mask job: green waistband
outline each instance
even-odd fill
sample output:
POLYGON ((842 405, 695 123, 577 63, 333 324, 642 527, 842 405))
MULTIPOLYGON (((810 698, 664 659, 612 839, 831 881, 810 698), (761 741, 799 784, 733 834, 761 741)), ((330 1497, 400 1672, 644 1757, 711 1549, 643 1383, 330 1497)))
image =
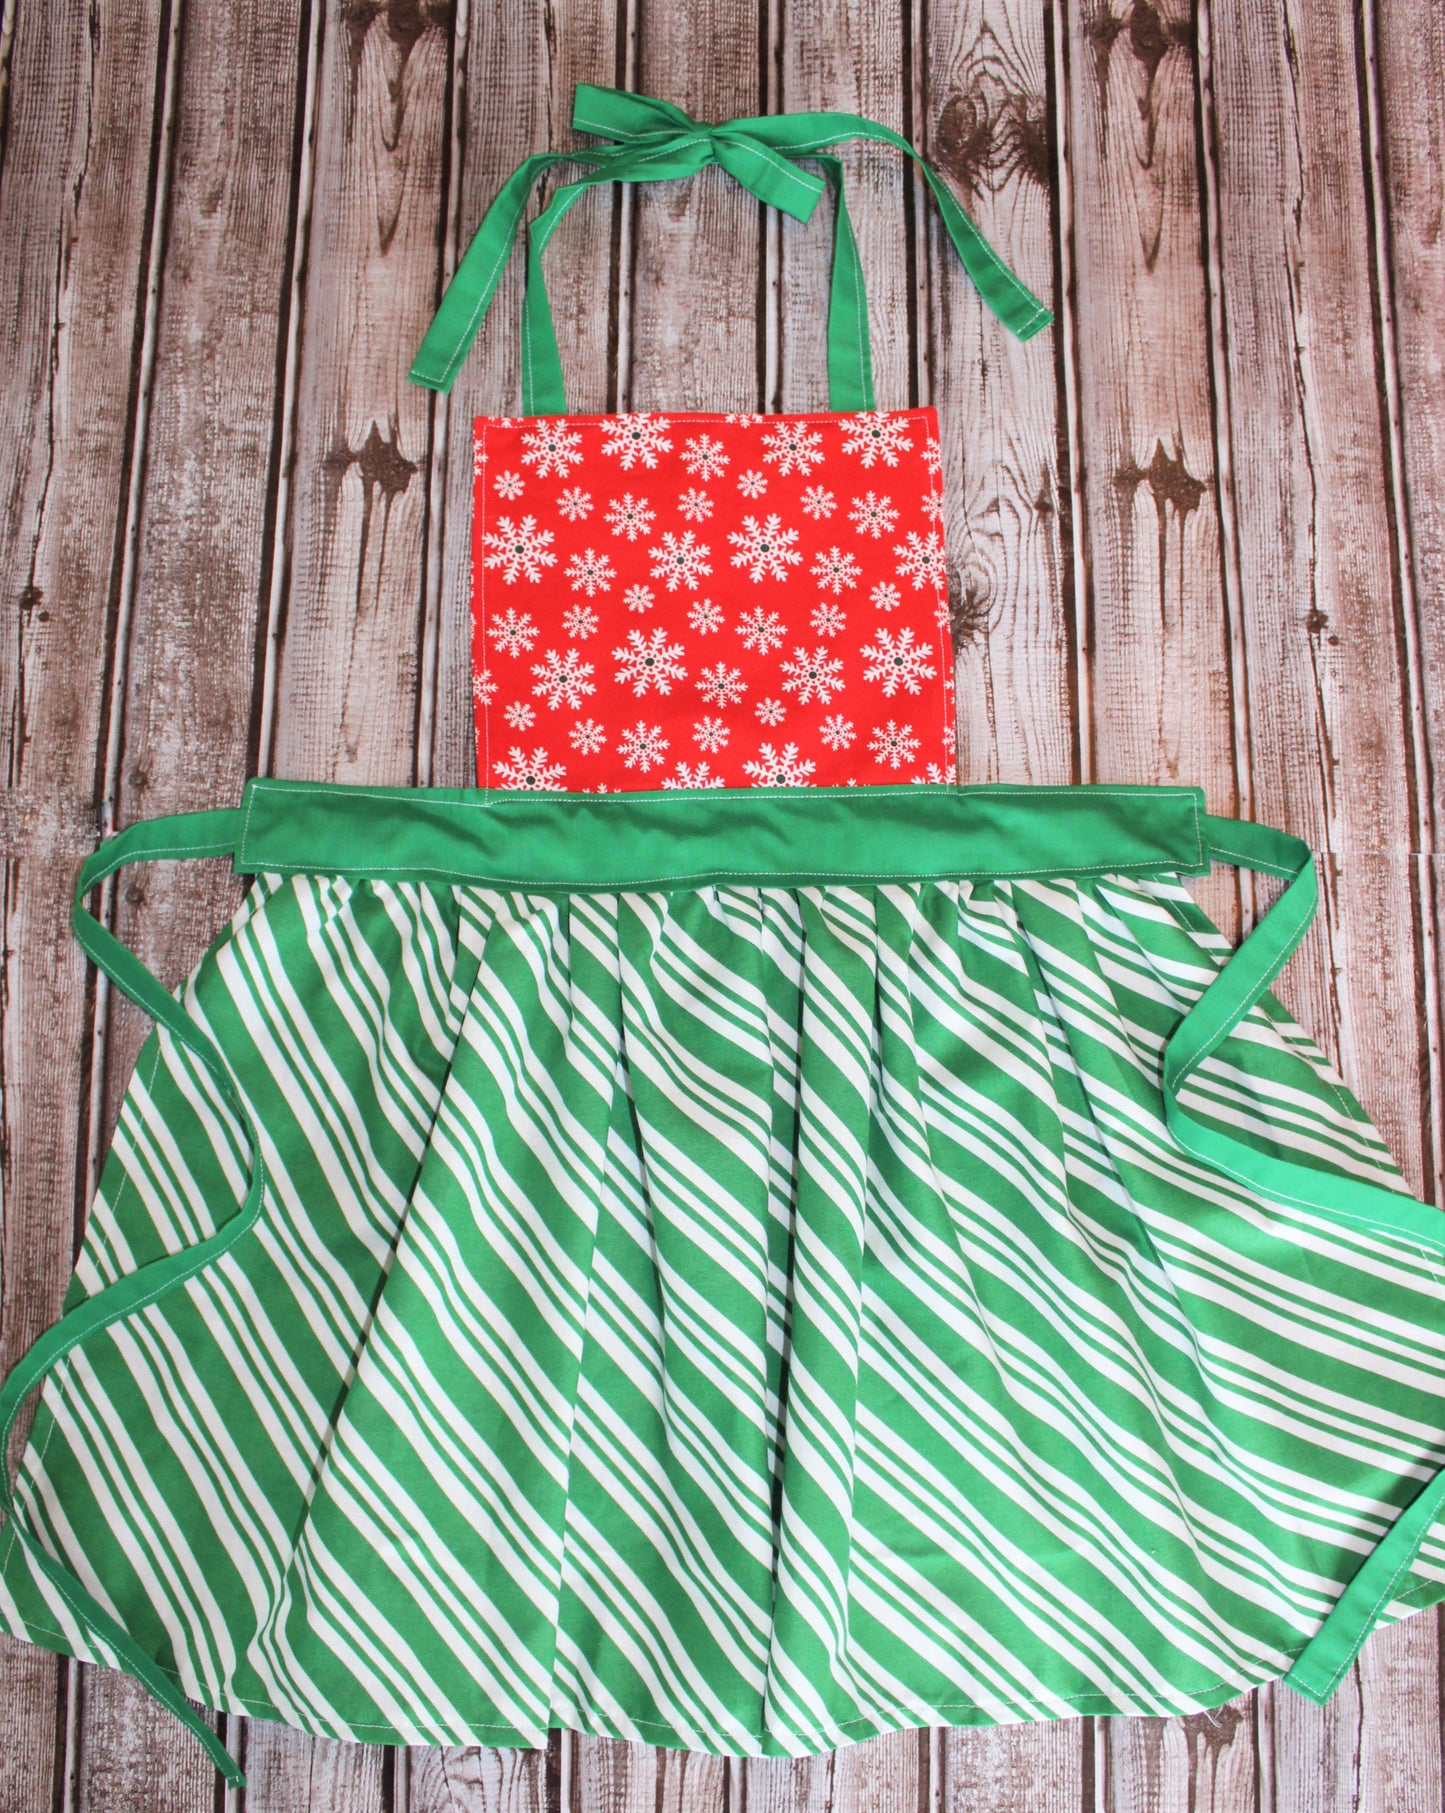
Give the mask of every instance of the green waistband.
MULTIPOLYGON (((256 1128, 224 1054, 181 1003, 84 905, 89 891, 128 862, 229 856, 238 872, 320 873, 401 881, 476 882, 547 893, 690 887, 731 881, 783 886, 979 877, 1200 874, 1216 861, 1270 873, 1286 882, 1280 895, 1173 1029, 1163 1051, 1160 1080, 1164 1120, 1174 1139, 1203 1162, 1278 1201, 1396 1232, 1445 1251, 1445 1215, 1388 1189, 1264 1154, 1190 1114, 1181 1101, 1183 1086, 1268 989, 1314 915, 1318 889, 1311 851, 1301 840, 1268 827, 1208 816, 1200 789, 1178 787, 909 786, 849 789, 679 791, 605 796, 363 787, 257 779, 247 784, 241 806, 140 821, 105 841, 81 868, 72 921, 77 939, 103 973, 205 1064, 239 1117, 250 1155, 248 1193, 236 1214, 207 1239, 148 1263, 74 1306, 20 1357, 0 1388, 0 1456, 24 1400, 74 1346, 193 1276, 252 1229, 264 1203, 267 1179, 256 1128)), ((1362 1565, 1284 1679, 1317 1703, 1329 1699, 1445 1504, 1445 1468, 1405 1508, 1362 1565)), ((6 1466, 0 1466, 0 1503, 27 1552, 102 1645, 194 1734, 230 1783, 246 1785, 238 1763, 172 1680, 16 1513, 6 1466)))
POLYGON ((910 785, 832 788, 679 790, 608 794, 363 787, 257 778, 245 787, 235 865, 239 872, 323 872, 358 878, 469 882, 544 894, 686 889, 714 883, 792 886, 983 877, 1202 872, 1208 867, 1202 790, 1188 787, 1053 787, 910 785))

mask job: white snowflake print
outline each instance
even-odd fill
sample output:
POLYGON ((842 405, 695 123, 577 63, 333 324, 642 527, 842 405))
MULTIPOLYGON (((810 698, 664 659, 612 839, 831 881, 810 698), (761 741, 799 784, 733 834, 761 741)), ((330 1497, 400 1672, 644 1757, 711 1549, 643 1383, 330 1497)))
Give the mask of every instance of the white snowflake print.
POLYGON ((653 565, 651 571, 653 577, 664 580, 670 592, 682 584, 695 591, 701 577, 711 573, 712 567, 707 557, 711 551, 706 544, 698 542, 693 531, 687 530, 678 535, 668 532, 663 533, 660 545, 648 549, 653 565))
POLYGON ((730 733, 729 728, 720 717, 705 716, 694 724, 694 739, 706 753, 716 753, 726 747, 730 733))
POLYGON ((756 707, 756 715, 764 725, 772 727, 782 722, 786 715, 786 705, 780 699, 766 698, 759 701, 756 707))
POLYGON ((879 610, 890 612, 898 607, 902 600, 899 588, 889 583, 884 582, 875 585, 870 595, 873 603, 879 610))
POLYGON ((721 776, 713 776, 706 761, 694 766, 679 761, 675 767, 675 777, 664 778, 660 785, 666 789, 689 788, 722 788, 725 783, 721 776))
POLYGON ((563 655, 549 648, 542 662, 533 664, 532 673, 538 677, 532 693, 544 699, 549 708, 554 710, 564 705, 573 710, 579 708, 584 697, 595 692, 596 688, 589 678, 594 670, 593 664, 582 660, 579 651, 568 648, 563 655))
POLYGON ((593 506, 593 500, 591 494, 580 487, 572 487, 562 492, 558 500, 558 511, 571 522, 583 521, 590 513, 593 506))
POLYGON ((813 466, 823 460, 821 433, 800 423, 782 423, 771 433, 763 436, 763 444, 769 450, 763 455, 765 462, 777 462, 781 476, 787 476, 795 469, 804 477, 809 475, 813 466))
POLYGON ((476 440, 474 444, 474 478, 480 479, 483 474, 483 469, 489 459, 480 440, 476 440))
POLYGON ((906 424, 877 411, 860 413, 843 422, 845 452, 858 454, 864 469, 870 468, 880 458, 887 467, 896 466, 900 452, 910 449, 913 443, 906 431, 906 424))
POLYGON ((798 540, 798 530, 783 528, 778 514, 771 514, 760 524, 754 516, 744 516, 742 530, 730 532, 728 538, 739 550, 732 557, 733 566, 748 567, 751 580, 759 583, 765 576, 782 580, 787 578, 787 566, 800 564, 802 556, 793 545, 798 540))
POLYGON ((496 644, 499 652, 513 657, 530 652, 539 632, 529 612, 518 612, 510 606, 505 612, 496 617, 490 625, 489 634, 496 644))
POLYGON ((901 578, 911 578, 915 589, 928 585, 940 590, 945 586, 946 580, 943 544, 937 534, 931 532, 926 535, 908 534, 904 543, 894 545, 894 554, 899 556, 898 571, 901 578))
POLYGON ((888 496, 877 496, 870 490, 861 497, 855 499, 848 516, 859 534, 869 535, 876 539, 893 530, 899 514, 888 496))
POLYGON ((922 680, 933 678, 935 671, 924 646, 916 643, 913 629, 905 627, 895 635, 881 628, 876 631, 876 643, 865 646, 861 653, 870 664, 865 670, 865 679, 882 681, 884 697, 891 697, 899 687, 911 694, 919 693, 922 680))
POLYGON ((801 504, 803 512, 816 521, 821 521, 832 515, 836 507, 836 499, 833 493, 823 486, 816 485, 810 487, 804 492, 801 504))
POLYGON ((702 669, 697 683, 705 702, 713 706, 722 707, 738 703, 747 688, 746 683, 741 680, 741 669, 729 667, 720 661, 712 667, 702 669))
POLYGON ((763 494, 767 487, 767 477, 760 469, 747 469, 738 478, 738 488, 748 499, 755 499, 763 494))
POLYGON ((629 631, 626 644, 613 649, 613 657, 619 664, 615 679, 633 688, 634 696, 642 697, 651 687, 664 696, 670 693, 673 680, 685 678, 687 669, 676 659, 683 652, 682 645, 668 643, 664 629, 656 628, 648 637, 638 630, 629 631))
POLYGON ((643 584, 637 584, 628 588, 623 596, 629 611, 641 613, 651 608, 655 601, 655 595, 651 588, 643 584))
POLYGON ((713 633, 721 628, 724 620, 723 613, 720 607, 711 601, 704 599, 698 601, 691 606, 689 613, 689 625, 701 635, 713 633))
POLYGON ((671 424, 667 418, 646 412, 619 415, 602 422, 602 431, 606 438, 602 449, 605 454, 616 455, 623 470, 629 470, 639 461, 647 469, 655 468, 659 453, 670 451, 672 443, 666 434, 671 424))
POLYGON ((472 690, 474 699, 485 707, 489 706, 498 691, 498 683, 488 669, 482 668, 474 673, 472 690))
POLYGON ((810 655, 803 647, 796 647, 794 660, 782 662, 782 673, 788 677, 783 684, 784 692, 797 692, 800 704, 807 704, 815 700, 824 707, 830 704, 833 692, 843 689, 844 682, 841 677, 843 664, 841 658, 830 656, 820 645, 810 655))
POLYGON ((846 621, 846 613, 837 605, 825 602, 814 610, 811 617, 811 624, 815 634, 831 638, 843 632, 846 621))
POLYGON ((767 419, 766 415, 755 413, 729 413, 724 416, 726 422, 747 428, 759 425, 767 419))
POLYGON ((574 722, 569 739, 573 747, 586 757, 597 753, 605 746, 606 738, 602 725, 595 719, 591 717, 574 722))
POLYGON ((627 768, 638 767, 644 774, 662 762, 664 753, 668 746, 668 739, 662 735, 660 726, 649 727, 640 721, 633 729, 623 732, 618 740, 618 749, 627 768))
POLYGON ((928 436, 925 441, 923 452, 925 461, 930 472, 936 473, 941 469, 942 459, 940 443, 933 436, 928 436))
POLYGON ((924 774, 912 776, 914 784, 930 783, 937 784, 952 784, 954 778, 952 773, 946 771, 939 763, 931 762, 926 765, 924 774))
POLYGON ((524 487, 524 481, 521 475, 515 472, 507 471, 498 474, 494 482, 494 487, 500 496, 512 501, 522 495, 524 487))
POLYGON ((553 473, 564 480, 568 475, 569 467, 582 462, 580 433, 568 427, 564 421, 543 420, 521 437, 525 451, 521 454, 522 463, 536 465, 538 477, 546 477, 553 473))
POLYGON ((571 607, 564 613, 563 622, 566 632, 569 636, 579 640, 585 640, 595 632, 598 626, 598 615, 588 606, 579 604, 571 607))
POLYGON ((826 553, 820 553, 811 570, 823 591, 831 590, 836 597, 844 588, 855 588, 862 569, 855 557, 833 545, 826 553))
POLYGON ((534 708, 523 702, 517 702, 507 706, 504 716, 507 723, 512 729, 521 730, 530 729, 535 721, 536 715, 534 708))
POLYGON ((706 520, 713 512, 713 501, 706 491, 693 487, 682 493, 678 503, 679 511, 685 520, 699 522, 706 520))
POLYGON ((683 463, 692 475, 705 483, 721 477, 724 468, 729 462, 729 457, 723 450, 723 443, 704 434, 687 440, 684 444, 683 463))
POLYGON ((875 727, 869 743, 870 752, 876 761, 895 769, 914 759, 920 746, 919 738, 913 734, 911 725, 899 725, 891 718, 885 726, 875 727))
POLYGON ((833 714, 825 719, 820 732, 822 740, 831 751, 849 747, 855 739, 856 733, 853 723, 840 714, 833 714))
POLYGON ((751 650, 755 647, 760 654, 766 654, 774 647, 781 647, 784 637, 779 613, 764 610, 760 605, 740 619, 737 627, 743 638, 744 647, 751 650))
POLYGON ((922 501, 922 506, 925 516, 936 522, 941 520, 943 513, 943 499, 938 493, 930 493, 922 501))
POLYGON ((496 763, 494 773, 501 784, 506 787, 534 790, 561 790, 565 769, 563 764, 550 762, 546 750, 535 748, 529 758, 519 746, 511 746, 509 761, 496 763))
POLYGON ((606 513, 608 523, 614 535, 625 536, 630 543, 649 531, 655 518, 655 511, 641 498, 634 498, 629 491, 608 506, 606 513))
POLYGON ((582 553, 571 556, 566 572, 574 591, 584 591, 589 598, 600 592, 608 592, 617 572, 608 556, 587 547, 582 553))
POLYGON ((797 744, 789 742, 780 753, 769 743, 762 743, 756 760, 744 762, 743 769, 752 779, 754 786, 794 787, 809 785, 807 777, 813 773, 816 765, 812 760, 801 760, 797 744))
POLYGON ((539 529, 533 516, 529 514, 517 522, 505 514, 497 517, 497 530, 483 534, 483 546, 489 550, 484 557, 484 566, 489 569, 500 568, 505 582, 511 585, 521 576, 532 582, 540 581, 542 569, 556 564, 556 555, 548 549, 554 538, 553 532, 539 529))

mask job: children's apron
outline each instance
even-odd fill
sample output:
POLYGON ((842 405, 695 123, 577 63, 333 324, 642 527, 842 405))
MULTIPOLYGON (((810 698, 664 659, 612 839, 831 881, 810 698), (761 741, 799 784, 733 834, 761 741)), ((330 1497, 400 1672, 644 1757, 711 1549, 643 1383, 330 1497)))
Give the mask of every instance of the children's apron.
MULTIPOLYGON (((586 787, 373 788, 254 778, 236 807, 139 822, 104 842, 80 872, 73 926, 90 958, 156 1021, 126 1092, 61 1318, 16 1364, 0 1392, 0 1428, 41 1391, 0 1539, 0 1622, 17 1637, 134 1674, 196 1734, 231 1783, 245 1779, 193 1702, 346 1739, 407 1744, 541 1745, 555 1726, 731 1755, 808 1755, 892 1729, 1115 1713, 1186 1714, 1274 1678, 1324 1702, 1375 1625, 1445 1597, 1442 1217, 1415 1200, 1352 1095, 1268 990, 1316 907, 1311 852, 1293 836, 1209 815, 1196 788, 964 786, 852 772, 835 785, 701 784, 678 775, 635 762, 586 787), (127 863, 223 856, 253 882, 239 910, 174 994, 85 909, 90 891, 127 863), (1220 861, 1280 878, 1277 901, 1233 953, 1182 883, 1220 861)), ((606 119, 645 122, 588 180, 679 174, 715 160, 750 184, 801 178, 790 156, 881 127, 836 114, 698 126, 656 102, 605 95, 606 119)), ((704 428, 681 416, 652 445, 680 488, 715 486, 780 419, 704 428), (706 479, 683 455, 706 432, 730 461, 706 479)), ((491 215, 427 337, 448 383, 501 263, 491 215)), ((716 532, 708 596, 722 613, 819 606, 816 578, 753 579, 716 532)), ((1019 293, 948 197, 944 213, 990 301, 1014 308, 1019 293)), ((529 588, 540 663, 582 592, 555 577, 529 588)), ((568 419, 601 512, 605 432, 568 419)), ((507 466, 538 485, 538 417, 517 424, 507 466)), ((652 617, 669 636, 692 589, 663 581, 652 617)), ((870 682, 859 649, 839 691, 860 723, 870 682)), ((512 676, 512 700, 570 731, 573 706, 550 707, 512 676)), ((531 371, 547 341, 533 228, 531 371)), ((809 417, 843 472, 845 424, 809 417)), ((536 159, 502 192, 511 231, 536 159)), ((698 698, 659 735, 690 736, 698 698)))

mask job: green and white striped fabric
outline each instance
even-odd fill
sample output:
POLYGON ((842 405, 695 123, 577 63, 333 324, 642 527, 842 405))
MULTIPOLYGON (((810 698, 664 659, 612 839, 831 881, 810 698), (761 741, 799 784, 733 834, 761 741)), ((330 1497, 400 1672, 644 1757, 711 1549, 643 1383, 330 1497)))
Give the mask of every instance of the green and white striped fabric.
MULTIPOLYGON (((266 1187, 256 1224, 212 1262, 64 1352, 45 1381, 0 1548, 0 1624, 19 1637, 92 1661, 125 1664, 82 1611, 93 1600, 195 1701, 350 1740, 537 1746, 555 1725, 732 1755, 805 1755, 898 1727, 1199 1709, 1285 1673, 1402 1509, 1445 1463, 1441 1256, 1379 1136, 1306 1034, 1264 993, 1188 1077, 1179 1105, 1237 1150, 1341 1180, 1402 1217, 1287 1201, 1185 1149, 1165 1124, 1164 1047, 1230 955, 1171 866, 1151 872, 729 883, 575 892, 267 869, 177 996, 183 1013, 221 1052, 257 1131, 266 1187), (80 1582, 83 1601, 36 1566, 19 1523, 80 1582)), ((247 1130, 197 1053, 162 1025, 141 1052, 89 1220, 66 1311, 222 1229, 248 1196, 247 1130)), ((1445 1596, 1445 1546, 1430 1533, 1362 1628, 1445 1596)))

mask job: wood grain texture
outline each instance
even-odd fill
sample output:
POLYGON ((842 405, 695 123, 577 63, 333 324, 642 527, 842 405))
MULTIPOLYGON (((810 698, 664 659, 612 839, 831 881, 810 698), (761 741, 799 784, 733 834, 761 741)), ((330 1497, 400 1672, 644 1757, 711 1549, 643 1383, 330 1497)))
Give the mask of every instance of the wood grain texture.
MULTIPOLYGON (((160 6, 99 6, 89 18, 76 8, 6 10, 6 106, 0 130, 0 239, 7 251, 0 320, 9 359, 0 408, 6 452, 0 524, 6 630, 0 641, 0 701, 5 749, 3 981, 0 985, 4 1297, 0 1344, 7 1369, 59 1311, 84 1210, 87 1089, 93 989, 69 931, 69 895, 80 860, 95 837, 106 719, 107 629, 117 581, 118 530, 127 488, 138 313, 149 233, 160 6)), ((7 1637, 0 1644, 0 1804, 19 1813, 51 1806, 53 1785, 75 1761, 66 1749, 76 1724, 67 1700, 83 1670, 7 1637)), ((17 1457, 31 1419, 28 1407, 12 1449, 17 1457)))

